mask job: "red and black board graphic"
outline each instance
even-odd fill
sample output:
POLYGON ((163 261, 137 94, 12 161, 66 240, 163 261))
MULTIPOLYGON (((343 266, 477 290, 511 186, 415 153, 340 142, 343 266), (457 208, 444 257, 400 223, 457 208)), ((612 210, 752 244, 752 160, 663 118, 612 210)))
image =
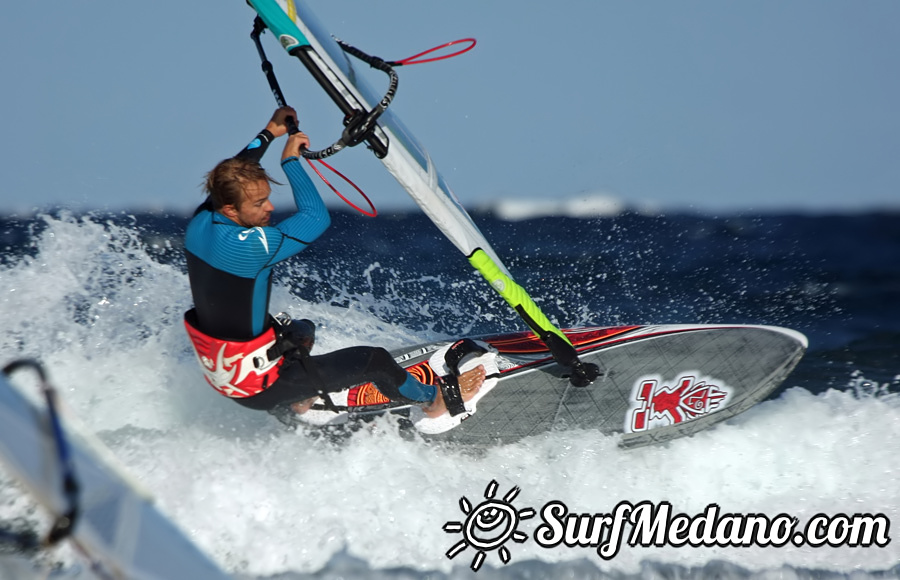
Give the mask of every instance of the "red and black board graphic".
MULTIPOLYGON (((528 332, 474 338, 488 343, 499 352, 496 360, 500 373, 499 382, 478 404, 477 412, 451 431, 430 437, 469 444, 488 444, 511 441, 560 429, 584 429, 608 435, 620 434, 624 447, 640 446, 689 435, 742 412, 769 396, 784 380, 806 351, 806 339, 799 332, 766 326, 660 325, 581 328, 565 330, 583 361, 598 364, 603 374, 588 387, 573 387, 568 380, 568 369, 555 364, 544 343, 528 332)), ((433 383, 434 372, 426 362, 435 351, 453 341, 447 341, 395 350, 392 354, 423 382, 433 383)), ((350 399, 357 410, 364 411, 367 405, 384 407, 386 400, 372 385, 362 385, 350 399)))

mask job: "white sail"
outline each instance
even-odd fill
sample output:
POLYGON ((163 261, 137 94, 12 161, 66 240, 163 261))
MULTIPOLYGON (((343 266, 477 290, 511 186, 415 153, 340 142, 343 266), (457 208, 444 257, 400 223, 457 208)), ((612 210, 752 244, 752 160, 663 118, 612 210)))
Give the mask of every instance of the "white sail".
MULTIPOLYGON (((71 426, 63 425, 63 434, 67 442, 78 487, 77 516, 69 541, 73 542, 106 577, 139 580, 167 580, 178 578, 224 579, 229 578, 173 524, 153 506, 151 498, 141 491, 108 460, 103 458, 99 444, 88 442, 85 435, 77 435, 71 426)), ((31 494, 47 510, 55 516, 67 513, 68 501, 62 489, 62 465, 58 457, 55 439, 46 410, 34 407, 0 374, 0 462, 31 494)))

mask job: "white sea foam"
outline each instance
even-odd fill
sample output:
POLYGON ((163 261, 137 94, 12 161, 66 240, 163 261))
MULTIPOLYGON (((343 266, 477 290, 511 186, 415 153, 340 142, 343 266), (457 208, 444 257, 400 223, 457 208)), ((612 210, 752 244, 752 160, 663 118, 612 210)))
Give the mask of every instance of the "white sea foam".
POLYGON ((525 200, 517 198, 500 199, 485 206, 487 210, 492 212, 500 219, 511 221, 517 221, 549 216, 583 218, 616 216, 625 211, 626 207, 622 201, 608 194, 592 193, 573 196, 567 199, 550 198, 543 200, 525 200))
MULTIPOLYGON (((4 296, 0 306, 4 326, 0 346, 5 358, 41 357, 68 406, 107 443, 124 466, 157 498, 157 505, 226 570, 254 575, 316 571, 343 554, 362 559, 368 567, 447 571, 470 564, 475 552, 470 548, 451 561, 444 554, 461 538, 442 529, 445 522, 464 519, 459 503, 461 496, 478 505, 490 481, 497 480, 499 496, 518 485, 515 507, 538 509, 551 500, 561 500, 575 513, 608 513, 621 501, 671 501, 675 512, 695 514, 716 502, 724 512, 778 514, 784 512, 805 520, 817 513, 881 513, 900 523, 900 397, 853 388, 816 395, 795 387, 714 429, 661 446, 623 451, 614 438, 587 431, 562 432, 480 451, 440 446, 402 436, 389 418, 338 442, 306 432, 288 432, 266 414, 248 411, 216 394, 204 384, 182 328, 181 313, 190 303, 187 279, 177 267, 157 264, 146 255, 128 229, 69 220, 52 220, 35 256, 1 270, 4 296)), ((571 562, 585 559, 606 570, 636 574, 649 561, 691 567, 722 560, 753 571, 790 566, 845 572, 888 569, 900 562, 900 546, 896 541, 883 548, 647 548, 623 546, 616 559, 606 563, 590 548, 541 548, 531 537, 538 518, 520 524, 529 540, 508 545, 512 561, 571 562)), ((316 348, 326 351, 366 342, 394 346, 417 339, 409 330, 384 323, 362 309, 305 303, 276 287, 272 307, 315 319, 322 325, 316 348)), ((27 512, 26 501, 4 500, 3 517, 27 512)), ((489 552, 486 565, 502 566, 496 552, 489 552)), ((858 386, 859 377, 848 377, 848 387, 858 386)))

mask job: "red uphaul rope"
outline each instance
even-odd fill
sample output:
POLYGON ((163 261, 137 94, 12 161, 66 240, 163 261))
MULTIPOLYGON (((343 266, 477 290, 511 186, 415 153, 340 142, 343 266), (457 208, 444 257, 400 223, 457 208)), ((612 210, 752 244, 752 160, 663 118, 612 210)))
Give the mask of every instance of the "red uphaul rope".
POLYGON ((310 166, 318 175, 327 186, 347 204, 362 214, 371 217, 377 217, 377 211, 371 201, 361 189, 353 182, 322 159, 316 160, 341 178, 347 183, 351 185, 367 202, 371 210, 370 212, 363 209, 351 202, 334 187, 323 175, 310 159, 306 159, 310 166))
MULTIPOLYGON (((476 45, 476 38, 466 38, 442 44, 399 61, 387 63, 392 66, 399 66, 431 62, 451 58, 469 51, 476 45), (468 43, 468 45, 454 52, 443 55, 422 59, 422 57, 459 43, 468 43)), ((377 211, 371 201, 357 185, 322 159, 317 159, 317 161, 351 185, 367 202, 371 211, 366 211, 350 201, 332 185, 312 162, 312 160, 307 158, 307 162, 329 188, 348 205, 364 215, 371 217, 377 217, 377 211)))
POLYGON ((426 63, 450 58, 464 53, 474 48, 477 39, 471 38, 466 38, 449 42, 435 47, 402 60, 389 63, 396 66, 426 63), (430 54, 436 51, 462 42, 467 42, 471 44, 455 52, 427 59, 417 60, 420 57, 430 54))

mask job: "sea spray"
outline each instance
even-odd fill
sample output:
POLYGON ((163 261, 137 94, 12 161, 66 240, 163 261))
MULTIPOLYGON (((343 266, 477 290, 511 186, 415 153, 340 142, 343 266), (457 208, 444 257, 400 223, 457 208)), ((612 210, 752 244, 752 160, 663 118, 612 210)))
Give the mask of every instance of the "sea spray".
MULTIPOLYGON (((308 430, 290 431, 265 413, 249 411, 218 395, 204 383, 181 327, 181 313, 191 304, 187 279, 176 249, 154 250, 135 221, 64 216, 45 218, 27 239, 28 247, 3 261, 2 349, 9 356, 39 356, 68 406, 99 435, 125 467, 156 497, 158 507, 223 567, 252 576, 340 569, 350 559, 399 579, 405 572, 468 570, 472 550, 452 561, 444 555, 460 538, 443 530, 445 523, 466 517, 459 507, 463 496, 477 506, 492 479, 503 493, 517 485, 516 508, 540 507, 556 499, 578 513, 606 513, 623 501, 670 502, 679 513, 701 513, 712 501, 733 512, 789 513, 803 520, 820 513, 880 512, 900 522, 900 465, 896 456, 900 407, 889 380, 871 379, 877 393, 857 380, 852 363, 838 365, 839 388, 826 384, 818 366, 786 381, 784 392, 715 428, 656 447, 622 451, 615 438, 588 431, 557 432, 507 445, 473 449, 430 443, 402 431, 393 419, 383 418, 352 433, 333 436, 308 430)), ((482 292, 455 273, 441 272, 439 259, 426 266, 365 255, 341 268, 342 259, 318 261, 312 253, 296 271, 307 278, 280 275, 272 294, 272 308, 318 321, 318 348, 323 352, 356 344, 403 345, 466 330, 501 328, 508 319, 487 301, 467 305, 453 293, 482 292), (405 304, 415 313, 401 322, 391 319, 405 304), (327 280, 329 293, 317 298, 316 281, 327 280), (471 307, 496 319, 472 321, 471 307)), ((806 308, 779 307, 775 317, 793 327, 812 328, 813 349, 819 337, 840 332, 833 293, 795 291, 821 282, 802 278, 796 267, 772 271, 738 260, 704 266, 703 277, 717 282, 696 293, 697 275, 683 288, 672 275, 654 289, 644 285, 670 261, 687 260, 690 244, 676 245, 674 256, 660 240, 640 258, 644 274, 633 272, 640 262, 623 250, 644 244, 637 234, 659 236, 671 223, 624 219, 615 251, 595 242, 581 248, 595 264, 613 262, 619 273, 595 279, 596 298, 575 292, 553 295, 559 311, 587 319, 592 311, 610 318, 657 320, 663 311, 680 320, 752 318, 769 323, 759 305, 813 295, 806 308), (739 280, 738 310, 728 309, 729 279, 739 280), (675 302, 670 309, 657 295, 665 289, 675 302)), ((659 574, 716 569, 714 562, 724 561, 735 577, 743 571, 823 569, 838 572, 891 569, 900 559, 896 541, 882 548, 731 548, 624 547, 605 564, 591 548, 543 548, 531 538, 538 521, 520 523, 529 540, 507 546, 511 560, 505 567, 493 551, 479 574, 564 574, 576 569, 587 578, 601 567, 615 574, 638 574, 654 562, 659 574)), ((5 486, 3 515, 26 517, 35 507, 5 486)), ((551 263, 536 268, 552 287, 559 287, 562 265, 551 263)), ((736 234, 705 226, 689 238, 693 243, 736 234)), ((614 229, 601 219, 590 224, 565 222, 577 240, 586 229, 614 229)), ((746 252, 766 229, 742 230, 750 239, 734 251, 746 252)), ((72 570, 77 560, 57 555, 72 570)), ((890 378, 900 371, 882 367, 890 378)), ((551 243, 542 229, 537 238, 551 243)))

